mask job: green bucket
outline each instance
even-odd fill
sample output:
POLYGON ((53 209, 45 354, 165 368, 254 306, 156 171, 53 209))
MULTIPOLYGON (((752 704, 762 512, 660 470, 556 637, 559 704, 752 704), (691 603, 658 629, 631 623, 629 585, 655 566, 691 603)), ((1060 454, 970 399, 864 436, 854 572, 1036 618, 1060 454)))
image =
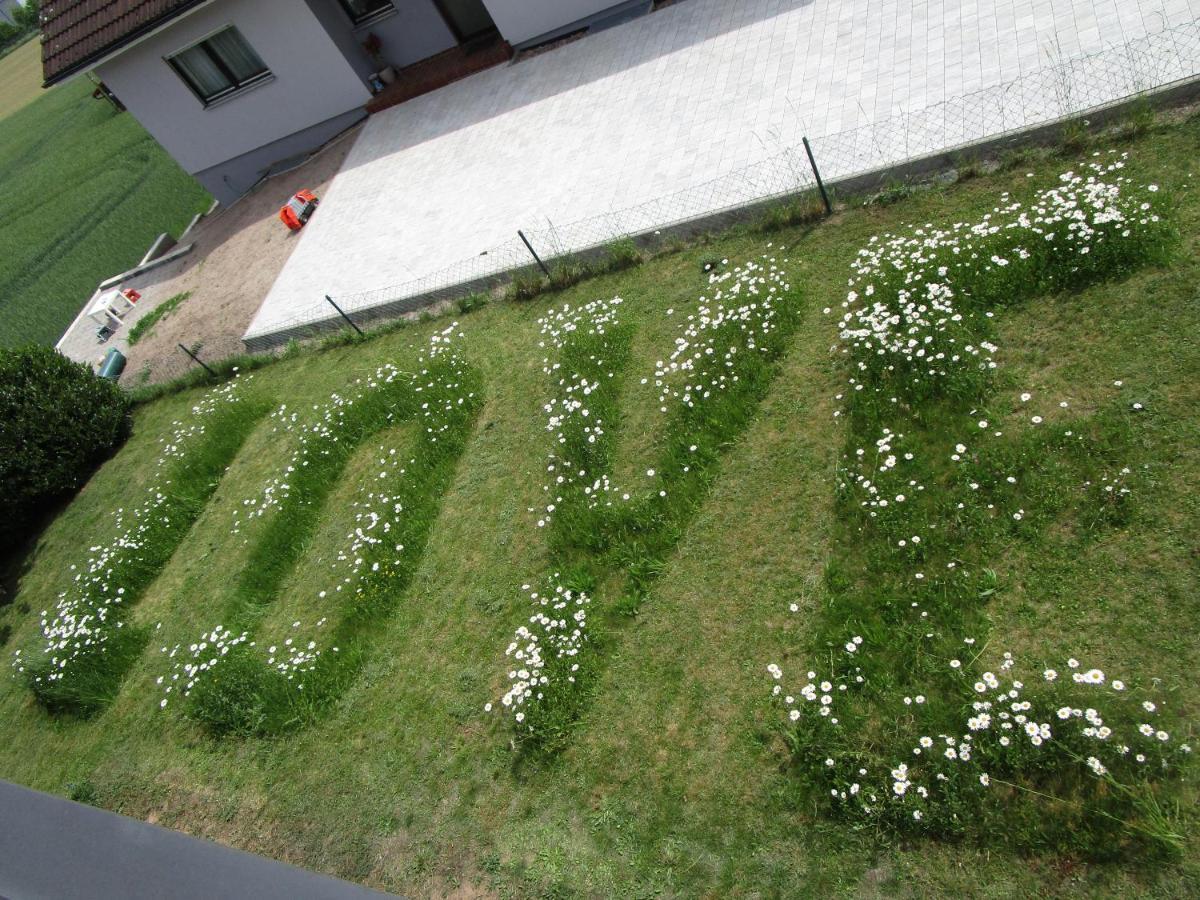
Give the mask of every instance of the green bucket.
POLYGON ((125 356, 116 348, 111 348, 108 352, 100 368, 98 373, 100 377, 114 381, 118 380, 124 369, 127 361, 125 356))

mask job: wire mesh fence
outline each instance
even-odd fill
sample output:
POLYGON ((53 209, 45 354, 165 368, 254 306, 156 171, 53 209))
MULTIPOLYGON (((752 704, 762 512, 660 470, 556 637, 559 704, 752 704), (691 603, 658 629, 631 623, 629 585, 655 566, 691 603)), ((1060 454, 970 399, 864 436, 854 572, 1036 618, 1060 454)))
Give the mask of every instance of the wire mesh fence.
POLYGON ((183 379, 195 379, 198 384, 227 375, 235 366, 247 369, 265 362, 269 357, 256 358, 247 353, 240 340, 226 336, 215 338, 210 336, 206 339, 190 339, 157 346, 151 350, 140 344, 132 348, 121 342, 113 341, 87 361, 97 368, 111 345, 127 357, 127 363, 119 373, 119 383, 125 388, 136 391, 183 379))
POLYGON ((1034 70, 1023 76, 922 109, 897 115, 846 131, 812 139, 815 153, 826 179, 843 180, 932 154, 963 147, 1060 120, 1083 116, 1093 110, 1186 81, 1200 73, 1200 23, 1194 22, 1144 36, 1131 42, 1034 70))
MULTIPOLYGON (((960 149, 1069 118, 1083 117, 1093 110, 1184 83, 1200 74, 1200 21, 1161 30, 1126 43, 1036 69, 1011 80, 914 111, 906 111, 834 134, 809 136, 815 160, 826 182, 846 184, 865 175, 885 173, 934 154, 960 149)), ((519 227, 540 258, 550 263, 598 249, 620 238, 643 236, 794 196, 815 188, 814 169, 800 144, 711 180, 626 208, 560 225, 531 228, 514 221, 512 238, 484 252, 415 279, 362 292, 325 298, 319 295, 261 331, 247 333, 243 340, 252 351, 277 346, 286 341, 349 327, 347 317, 361 326, 425 308, 440 302, 494 287, 535 264, 529 249, 517 234, 519 227)))

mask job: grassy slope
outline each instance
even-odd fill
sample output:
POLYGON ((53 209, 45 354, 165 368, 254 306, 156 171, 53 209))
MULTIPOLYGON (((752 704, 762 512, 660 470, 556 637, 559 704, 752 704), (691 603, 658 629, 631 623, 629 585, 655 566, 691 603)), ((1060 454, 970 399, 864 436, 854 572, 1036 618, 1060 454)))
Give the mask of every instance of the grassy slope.
POLYGON ((4 118, 36 99, 41 93, 41 46, 38 40, 32 38, 0 59, 0 82, 4 87, 0 95, 0 120, 4 118))
POLYGON ((208 196, 154 141, 129 113, 118 114, 106 103, 91 98, 91 83, 82 79, 51 90, 0 120, 0 245, 6 249, 0 257, 0 345, 56 341, 100 280, 134 266, 159 232, 180 232, 194 213, 207 207, 208 196))
MULTIPOLYGON (((918 196, 893 207, 850 212, 810 233, 782 233, 809 306, 781 375, 638 618, 618 636, 597 696, 570 750, 548 768, 515 768, 502 736, 478 711, 499 692, 504 644, 527 612, 518 586, 544 567, 545 549, 525 509, 537 503, 544 443, 538 407, 543 391, 534 320, 556 297, 521 306, 493 305, 465 319, 470 357, 485 370, 487 402, 405 604, 379 637, 381 652, 327 720, 302 733, 270 742, 210 743, 183 722, 158 714, 153 679, 164 667, 148 653, 112 709, 88 724, 49 722, 14 681, 0 680, 1 776, 54 792, 87 778, 105 806, 336 874, 417 895, 447 891, 460 881, 514 895, 758 894, 787 896, 1125 894, 1150 889, 1163 896, 1193 896, 1200 888, 1200 858, 1194 840, 1179 867, 1133 870, 951 845, 892 845, 813 817, 797 805, 771 730, 764 665, 804 639, 805 610, 822 603, 835 463, 844 435, 830 413, 842 380, 828 358, 832 323, 818 311, 840 302, 851 257, 870 235, 910 222, 968 218, 991 207, 1000 189, 1027 189, 1023 169, 918 196)), ((1131 145, 1136 173, 1159 182, 1178 199, 1185 247, 1178 265, 1071 297, 1046 298, 1004 315, 1000 358, 1017 383, 1080 403, 1119 377, 1158 417, 1146 454, 1159 462, 1130 529, 1108 535, 1081 553, 1067 538, 1021 549, 997 566, 1006 589, 991 606, 996 643, 1038 654, 1082 652, 1108 670, 1161 676, 1194 722, 1198 710, 1195 535, 1200 524, 1198 241, 1200 198, 1188 177, 1200 131, 1196 121, 1131 145)), ((233 507, 272 474, 283 452, 262 428, 250 440, 181 551, 137 610, 139 620, 165 622, 160 643, 173 643, 215 623, 209 597, 232 580, 246 550, 228 528, 233 507)), ((185 394, 141 409, 134 438, 47 532, 15 606, 0 615, 26 637, 39 611, 67 581, 66 567, 110 531, 106 510, 126 500, 147 473, 142 463, 166 424, 193 400, 185 394)), ((687 308, 704 291, 700 263, 715 254, 737 260, 760 251, 768 237, 732 234, 712 248, 697 248, 571 289, 571 301, 620 293, 637 328, 633 372, 653 364, 672 334, 662 311, 687 308)), ((314 403, 383 360, 408 358, 431 326, 420 326, 362 345, 283 362, 256 374, 255 389, 287 403, 314 403)), ((651 396, 631 378, 617 472, 630 471, 650 444, 651 396)), ((301 564, 291 584, 304 599, 326 584, 316 557, 301 564)), ((1069 165, 1057 160, 1031 166, 1042 185, 1069 165)), ((334 511, 320 535, 343 534, 349 517, 334 511)), ((355 492, 343 485, 332 508, 341 510, 355 492)))

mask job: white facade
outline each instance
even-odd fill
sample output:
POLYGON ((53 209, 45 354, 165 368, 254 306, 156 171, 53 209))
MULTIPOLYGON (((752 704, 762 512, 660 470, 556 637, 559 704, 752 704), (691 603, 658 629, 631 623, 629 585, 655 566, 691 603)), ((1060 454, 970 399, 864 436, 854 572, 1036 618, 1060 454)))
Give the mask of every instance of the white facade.
POLYGON ((254 186, 277 163, 311 151, 364 117, 371 94, 367 81, 381 64, 403 67, 450 49, 471 37, 461 25, 469 20, 472 34, 491 17, 500 35, 511 44, 521 44, 555 32, 605 10, 628 4, 604 0, 393 0, 394 10, 356 27, 340 0, 209 0, 96 64, 95 73, 167 152, 217 199, 228 204, 254 186), (170 57, 233 25, 269 70, 270 75, 206 105, 167 61, 170 57), (383 63, 373 63, 361 45, 369 32, 381 39, 383 63))
POLYGON ((620 4, 621 0, 483 0, 501 34, 510 44, 519 45, 596 14, 620 4))
POLYGON ((371 95, 367 87, 305 3, 294 0, 216 0, 100 65, 95 71, 158 142, 189 173, 194 174, 365 105, 371 95), (273 79, 207 108, 167 63, 164 58, 229 25, 235 25, 271 71, 273 79))

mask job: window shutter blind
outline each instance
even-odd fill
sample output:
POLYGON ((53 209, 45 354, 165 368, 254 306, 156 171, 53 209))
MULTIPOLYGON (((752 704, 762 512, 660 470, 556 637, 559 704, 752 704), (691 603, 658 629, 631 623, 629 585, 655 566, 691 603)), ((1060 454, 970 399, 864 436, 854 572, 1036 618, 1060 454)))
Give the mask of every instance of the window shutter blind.
POLYGON ((201 45, 185 51, 174 57, 174 61, 203 97, 210 97, 230 87, 230 82, 201 45))

